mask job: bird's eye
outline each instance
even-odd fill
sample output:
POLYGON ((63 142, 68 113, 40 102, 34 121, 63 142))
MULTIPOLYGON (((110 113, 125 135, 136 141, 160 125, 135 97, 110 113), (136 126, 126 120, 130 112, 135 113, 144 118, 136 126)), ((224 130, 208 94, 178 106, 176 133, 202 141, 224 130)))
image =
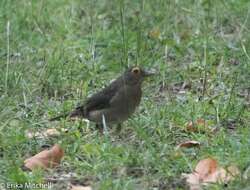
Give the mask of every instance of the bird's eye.
POLYGON ((140 69, 137 67, 136 67, 132 69, 132 73, 137 74, 141 73, 140 72, 140 69))

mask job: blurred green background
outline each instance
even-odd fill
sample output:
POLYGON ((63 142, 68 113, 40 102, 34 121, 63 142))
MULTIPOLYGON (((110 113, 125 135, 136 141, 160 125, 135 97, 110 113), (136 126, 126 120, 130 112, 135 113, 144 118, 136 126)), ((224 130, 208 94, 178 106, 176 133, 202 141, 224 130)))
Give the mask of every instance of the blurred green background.
MULTIPOLYGON (((65 185, 71 181, 66 174, 73 173, 76 183, 89 183, 94 189, 109 190, 150 189, 154 190, 175 189, 188 189, 181 177, 181 173, 190 173, 199 160, 208 156, 214 157, 224 166, 234 164, 238 166, 243 174, 250 165, 250 132, 249 128, 250 120, 250 85, 250 23, 249 19, 250 5, 249 0, 112 0, 39 0, 0 0, 0 182, 20 183, 31 182, 44 182, 49 178, 56 178, 53 189, 65 189, 65 185), (48 122, 48 118, 72 109, 89 95, 106 85, 131 65, 140 65, 146 68, 153 68, 160 72, 158 76, 144 84, 144 97, 139 108, 132 118, 123 124, 122 131, 118 134, 112 132, 108 137, 104 137, 94 130, 94 125, 88 126, 82 121, 71 122, 66 120, 55 123, 48 122), (24 159, 39 152, 45 147, 52 145, 59 142, 65 151, 65 156, 59 169, 48 171, 23 172, 20 168, 24 159), (186 123, 200 118, 204 119, 212 129, 216 129, 216 134, 209 131, 194 133, 185 132, 186 123), (28 131, 40 132, 48 128, 69 129, 69 131, 56 138, 27 138, 28 131), (196 140, 202 143, 201 148, 176 151, 176 145, 186 140, 196 140), (63 177, 63 182, 59 180, 59 176, 63 177)), ((246 189, 250 186, 249 179, 240 178, 228 185, 228 189, 246 189)), ((224 185, 216 184, 206 189, 223 189, 224 185)))

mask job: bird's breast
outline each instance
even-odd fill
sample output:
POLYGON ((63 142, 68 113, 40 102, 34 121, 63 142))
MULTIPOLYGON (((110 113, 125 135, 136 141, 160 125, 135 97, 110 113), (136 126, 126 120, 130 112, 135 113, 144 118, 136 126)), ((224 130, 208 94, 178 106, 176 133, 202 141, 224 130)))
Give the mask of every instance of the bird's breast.
POLYGON ((118 110, 123 113, 129 115, 133 113, 138 105, 139 105, 141 99, 142 91, 141 93, 141 88, 136 86, 127 86, 119 92, 116 103, 115 102, 117 109, 118 110))

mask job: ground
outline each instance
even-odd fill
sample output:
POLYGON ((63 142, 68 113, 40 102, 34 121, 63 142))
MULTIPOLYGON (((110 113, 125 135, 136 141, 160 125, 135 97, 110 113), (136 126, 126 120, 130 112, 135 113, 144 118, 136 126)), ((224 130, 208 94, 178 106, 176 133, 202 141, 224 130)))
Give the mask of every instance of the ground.
MULTIPOLYGON (((250 2, 246 0, 158 0, 154 1, 146 0, 92 0, 52 0, 36 1, 26 0, 14 1, 2 0, 0 8, 0 157, 0 184, 18 184, 27 182, 40 183, 48 180, 53 181, 53 189, 66 189, 68 182, 79 184, 91 185, 94 189, 105 190, 122 190, 147 189, 152 190, 189 189, 180 175, 192 172, 199 160, 212 156, 223 166, 236 165, 243 175, 250 165, 250 35, 250 2), (144 94, 140 106, 134 115, 122 125, 121 131, 117 132, 114 127, 109 129, 109 135, 101 135, 91 122, 88 126, 85 121, 70 121, 62 119, 58 122, 49 122, 48 119, 61 113, 69 111, 99 89, 108 84, 123 72, 128 65, 138 65, 156 70, 158 74, 144 83, 143 88, 144 94), (59 144, 66 152, 59 167, 48 171, 38 170, 28 172, 21 169, 25 159, 55 144, 59 144), (67 129, 67 133, 62 131, 60 137, 28 138, 27 132, 40 132, 50 128, 67 129), (206 124, 205 129, 193 133, 186 129, 188 123, 203 119, 206 124), (176 145, 187 140, 195 140, 201 143, 200 148, 196 148, 176 150, 176 145)), ((247 178, 240 177, 226 185, 228 189, 250 189, 250 173, 247 178)), ((206 189, 224 189, 226 184, 214 184, 206 189)))

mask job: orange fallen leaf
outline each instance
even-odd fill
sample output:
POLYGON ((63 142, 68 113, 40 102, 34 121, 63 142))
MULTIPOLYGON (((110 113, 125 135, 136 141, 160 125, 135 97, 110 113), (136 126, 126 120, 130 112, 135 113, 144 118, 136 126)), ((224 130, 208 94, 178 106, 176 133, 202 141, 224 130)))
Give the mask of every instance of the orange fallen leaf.
POLYGON ((218 164, 216 160, 212 158, 208 158, 200 161, 199 162, 195 168, 194 172, 193 172, 189 174, 183 174, 183 175, 186 179, 186 181, 189 185, 191 190, 200 190, 202 189, 202 185, 207 185, 210 183, 227 183, 232 180, 238 175, 240 174, 240 173, 239 169, 235 166, 230 166, 226 169, 223 168, 218 166, 218 164))
POLYGON ((200 146, 200 142, 191 140, 189 141, 188 141, 181 143, 178 145, 177 144, 177 148, 179 148, 186 147, 184 148, 198 147, 200 146))
POLYGON ((206 158, 208 159, 204 159, 200 161, 199 162, 195 168, 195 171, 194 172, 198 174, 200 179, 203 180, 205 180, 207 177, 208 176, 215 172, 217 168, 217 161, 215 159, 211 158, 206 158))
POLYGON ((37 154, 32 157, 25 160, 24 162, 24 166, 29 169, 32 170, 38 168, 42 168, 44 169, 56 167, 60 162, 64 154, 64 152, 62 148, 58 145, 56 143, 51 149, 47 150, 45 150, 37 154))
POLYGON ((71 189, 69 190, 91 190, 93 189, 89 186, 73 185, 71 185, 71 189))
POLYGON ((193 132, 206 131, 207 125, 206 121, 204 119, 200 118, 198 119, 197 120, 193 122, 193 121, 188 122, 186 125, 186 130, 189 132, 193 132))

